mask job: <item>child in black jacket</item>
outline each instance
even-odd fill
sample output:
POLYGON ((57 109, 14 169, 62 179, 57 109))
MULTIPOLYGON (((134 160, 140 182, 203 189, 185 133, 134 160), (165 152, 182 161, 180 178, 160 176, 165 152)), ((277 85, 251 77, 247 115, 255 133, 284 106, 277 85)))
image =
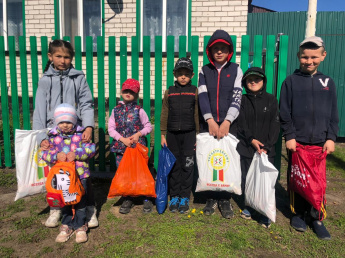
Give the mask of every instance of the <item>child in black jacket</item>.
POLYGON ((172 212, 186 213, 189 209, 189 201, 192 188, 194 168, 194 162, 196 135, 199 129, 198 118, 198 102, 197 87, 191 84, 191 79, 194 77, 192 60, 183 57, 177 60, 173 73, 176 79, 174 86, 169 87, 164 96, 161 117, 161 142, 162 146, 166 145, 174 155, 176 159, 175 165, 169 175, 169 191, 171 199, 168 209, 172 212))
MULTIPOLYGON (((330 77, 321 73, 317 69, 326 56, 326 53, 323 41, 320 37, 313 36, 305 39, 300 43, 298 57, 300 64, 300 69, 296 69, 294 73, 286 78, 281 87, 280 104, 280 113, 281 125, 286 142, 286 146, 289 155, 288 172, 289 179, 291 168, 291 158, 292 152, 295 152, 297 143, 304 145, 319 146, 321 152, 327 152, 327 154, 334 152, 336 139, 339 128, 338 125, 339 120, 338 116, 336 90, 334 82, 330 77)), ((306 221, 311 220, 312 227, 320 239, 329 240, 331 237, 320 218, 319 212, 309 204, 306 200, 296 193, 292 193, 294 196, 294 212, 296 213, 291 219, 291 226, 298 231, 304 232, 307 228, 306 221)))
MULTIPOLYGON (((238 152, 241 156, 241 165, 242 179, 241 184, 243 200, 245 191, 246 177, 255 152, 262 153, 266 153, 270 162, 274 164, 275 148, 275 144, 278 138, 280 130, 278 103, 277 99, 273 95, 266 92, 266 84, 267 80, 263 70, 257 67, 252 67, 245 72, 242 81, 242 86, 246 89, 246 93, 242 97, 241 108, 238 120, 238 132, 237 136, 240 141, 237 147, 238 152)), ((250 209, 242 204, 242 210, 241 217, 247 219, 251 219, 250 209)), ((270 227, 270 220, 263 216, 260 223, 265 227, 270 227)))

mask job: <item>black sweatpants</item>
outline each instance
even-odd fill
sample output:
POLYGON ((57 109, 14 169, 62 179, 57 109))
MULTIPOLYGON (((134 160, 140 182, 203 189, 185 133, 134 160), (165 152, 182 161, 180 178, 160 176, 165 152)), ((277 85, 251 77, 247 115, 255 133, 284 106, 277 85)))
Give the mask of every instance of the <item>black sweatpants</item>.
MULTIPOLYGON (((253 158, 254 157, 250 158, 244 156, 241 156, 240 160, 241 166, 241 189, 242 191, 240 207, 243 210, 245 207, 245 187, 247 174, 253 159, 253 158)), ((273 165, 274 163, 274 156, 272 157, 268 157, 269 163, 270 161, 273 165)))
POLYGON ((177 132, 172 132, 168 131, 166 138, 169 150, 173 153, 176 159, 176 162, 169 175, 169 192, 171 197, 178 196, 184 198, 190 198, 193 181, 194 166, 195 152, 196 134, 195 130, 191 131, 177 132))

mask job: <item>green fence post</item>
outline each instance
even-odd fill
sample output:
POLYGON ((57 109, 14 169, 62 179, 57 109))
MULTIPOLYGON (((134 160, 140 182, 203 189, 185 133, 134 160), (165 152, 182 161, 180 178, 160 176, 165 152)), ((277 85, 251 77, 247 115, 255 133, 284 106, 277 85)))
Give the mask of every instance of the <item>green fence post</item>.
POLYGON ((249 58, 249 48, 250 36, 246 35, 242 35, 241 48, 241 57, 240 66, 244 74, 246 72, 248 68, 249 58))
POLYGON ((134 79, 139 80, 139 48, 138 39, 136 36, 132 36, 132 43, 131 48, 132 54, 131 59, 132 77, 134 79))
POLYGON ((20 129, 20 122, 19 109, 18 92, 17 87, 18 89, 17 77, 16 56, 15 41, 15 37, 13 36, 9 36, 8 39, 9 54, 10 68, 11 89, 12 111, 11 109, 12 114, 13 124, 13 134, 15 137, 15 131, 16 129, 20 129))
POLYGON ((186 53, 187 41, 187 36, 179 36, 179 58, 184 57, 186 57, 186 53))
MULTIPOLYGON (((150 36, 144 36, 143 39, 143 107, 150 121, 151 121, 151 114, 150 85, 150 46, 151 42, 150 40, 150 36)), ((147 138, 148 145, 149 151, 149 156, 151 153, 151 134, 150 134, 146 136, 147 138)))
POLYGON ((204 44, 203 48, 204 46, 203 57, 203 65, 205 65, 209 63, 209 62, 206 52, 206 48, 209 40, 211 36, 204 36, 204 44))
POLYGON ((120 81, 121 87, 122 89, 122 85, 127 78, 127 72, 128 68, 127 59, 127 37, 125 36, 121 36, 120 39, 120 81))
POLYGON ((275 43, 275 36, 273 35, 269 35, 267 36, 266 51, 266 56, 265 73, 267 80, 266 87, 266 91, 269 93, 274 94, 273 90, 274 82, 274 71, 275 65, 274 61, 275 43))
POLYGON ((98 76, 98 119, 99 141, 99 167, 100 171, 105 171, 106 167, 105 166, 105 96, 104 73, 104 39, 102 36, 98 36, 97 39, 97 54, 98 76))
POLYGON ((230 61, 236 63, 236 50, 237 36, 231 35, 231 39, 233 44, 233 55, 230 61))
POLYGON ((192 36, 191 39, 191 60, 193 64, 194 72, 194 76, 192 79, 192 84, 196 86, 198 86, 198 76, 199 72, 198 65, 199 52, 198 54, 199 48, 199 36, 192 36))
POLYGON ((30 44, 31 62, 32 80, 33 98, 33 110, 35 107, 35 98, 38 85, 38 66, 37 47, 37 40, 36 36, 30 36, 30 44))
MULTIPOLYGON (((93 40, 92 36, 87 36, 86 39, 86 79, 90 89, 92 96, 93 97, 94 97, 93 84, 93 40)), ((95 168, 94 163, 95 159, 93 157, 90 161, 90 169, 94 171, 95 168)), ((93 132, 93 142, 94 140, 94 133, 96 132, 93 132)))
MULTIPOLYGON (((110 116, 116 104, 116 47, 115 49, 116 43, 116 39, 114 36, 110 36, 109 39, 109 116, 110 116)), ((115 158, 115 154, 111 151, 109 155, 110 165, 110 170, 111 172, 115 171, 116 167, 115 162, 116 164, 115 158)), ((112 143, 113 139, 111 136, 109 139, 109 144, 112 143)))
POLYGON ((64 35, 63 40, 66 41, 70 42, 70 36, 65 36, 64 35))
POLYGON ((48 60, 48 37, 46 36, 41 36, 41 47, 42 63, 42 72, 43 72, 47 64, 48 60))
POLYGON ((254 38, 254 49, 253 66, 256 67, 262 67, 262 47, 263 41, 262 43, 263 38, 262 35, 255 35, 254 38))
MULTIPOLYGON (((278 102, 280 98, 281 86, 286 77, 287 71, 288 48, 288 35, 284 35, 280 37, 279 55, 278 72, 277 77, 278 75, 277 86, 277 96, 278 102)), ((280 172, 281 164, 281 159, 282 139, 282 135, 281 132, 278 140, 276 144, 276 148, 275 149, 277 154, 275 157, 275 166, 280 172)))
POLYGON ((82 44, 81 37, 79 36, 75 36, 75 69, 80 70, 82 70, 82 44))
POLYGON ((3 142, 4 150, 4 155, 5 165, 6 167, 10 167, 12 166, 12 162, 11 157, 12 159, 11 150, 10 128, 9 119, 9 115, 8 94, 6 72, 5 49, 4 38, 2 35, 0 38, 0 72, 1 94, 1 106, 2 112, 3 132, 3 136, 4 144, 3 142))
POLYGON ((166 75, 167 79, 166 85, 167 89, 171 86, 174 85, 174 74, 173 76, 174 62, 175 44, 175 37, 170 35, 171 36, 167 36, 167 76, 166 75))
POLYGON ((161 140, 160 127, 160 119, 162 107, 162 36, 156 36, 155 39, 155 110, 154 115, 155 113, 154 138, 154 165, 157 170, 158 164, 158 157, 159 151, 161 148, 161 143, 160 138, 161 140))
POLYGON ((27 66, 26 45, 26 41, 25 37, 21 36, 19 37, 20 57, 20 66, 21 74, 22 94, 22 101, 23 121, 23 127, 26 131, 31 129, 30 120, 30 107, 29 103, 28 84, 27 66))

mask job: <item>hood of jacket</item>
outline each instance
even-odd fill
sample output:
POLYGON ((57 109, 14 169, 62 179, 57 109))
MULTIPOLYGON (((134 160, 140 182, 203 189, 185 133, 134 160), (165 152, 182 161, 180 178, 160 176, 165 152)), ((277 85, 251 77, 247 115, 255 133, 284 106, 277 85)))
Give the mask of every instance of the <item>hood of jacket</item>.
POLYGON ((258 67, 251 67, 243 74, 242 85, 245 89, 248 95, 249 94, 253 94, 248 88, 246 84, 246 80, 245 78, 249 73, 254 72, 258 73, 264 76, 263 79, 263 86, 259 92, 260 95, 262 92, 266 92, 266 88, 267 80, 266 76, 263 70, 264 69, 262 69, 258 67))
POLYGON ((206 47, 206 53, 208 58, 211 64, 212 63, 214 65, 213 57, 212 56, 210 47, 212 46, 215 41, 221 41, 229 43, 230 50, 227 61, 229 62, 232 57, 234 53, 233 47, 233 43, 230 36, 226 31, 222 30, 216 30, 210 38, 206 47))

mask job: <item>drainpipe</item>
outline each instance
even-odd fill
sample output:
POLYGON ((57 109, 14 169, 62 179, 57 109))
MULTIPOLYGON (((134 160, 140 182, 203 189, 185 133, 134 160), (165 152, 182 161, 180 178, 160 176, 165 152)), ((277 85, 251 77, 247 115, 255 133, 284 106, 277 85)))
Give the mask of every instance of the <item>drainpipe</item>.
POLYGON ((306 25, 306 29, 305 38, 313 36, 315 36, 316 27, 316 23, 317 5, 317 0, 309 0, 308 11, 306 25))

